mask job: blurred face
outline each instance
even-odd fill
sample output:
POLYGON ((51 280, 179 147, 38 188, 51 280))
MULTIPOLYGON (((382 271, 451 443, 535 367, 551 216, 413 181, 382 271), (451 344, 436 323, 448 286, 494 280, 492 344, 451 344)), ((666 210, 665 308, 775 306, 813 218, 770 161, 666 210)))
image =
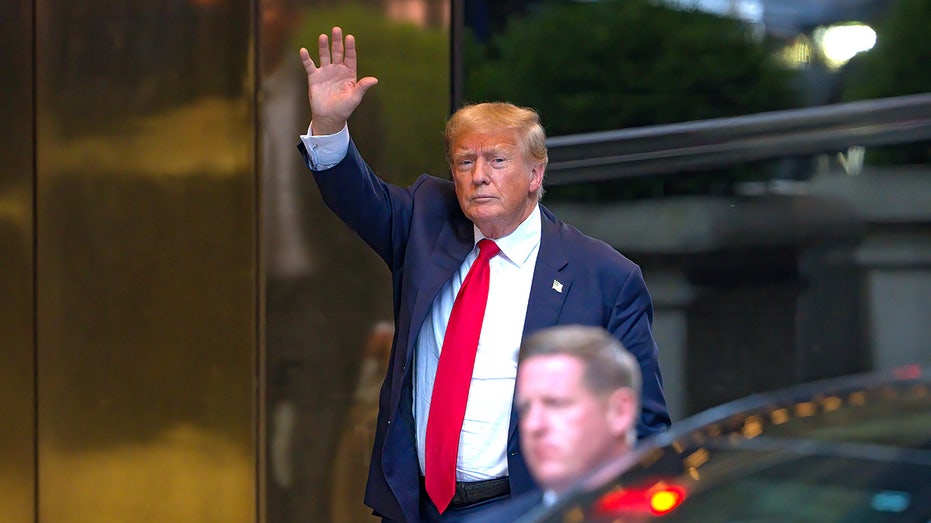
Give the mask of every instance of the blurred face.
POLYGON ((633 422, 632 392, 628 389, 619 389, 610 394, 595 395, 583 383, 584 363, 576 357, 565 355, 545 355, 530 358, 521 363, 518 369, 516 399, 520 418, 519 422, 522 451, 532 474, 545 489, 562 492, 606 462, 623 454, 627 449, 625 434, 633 422))
POLYGON ((530 161, 524 158, 517 131, 512 129, 491 132, 468 134, 461 137, 451 147, 451 169, 459 204, 466 215, 488 238, 499 238, 513 232, 521 222, 529 216, 537 202, 536 192, 542 184, 543 174, 542 163, 530 161))

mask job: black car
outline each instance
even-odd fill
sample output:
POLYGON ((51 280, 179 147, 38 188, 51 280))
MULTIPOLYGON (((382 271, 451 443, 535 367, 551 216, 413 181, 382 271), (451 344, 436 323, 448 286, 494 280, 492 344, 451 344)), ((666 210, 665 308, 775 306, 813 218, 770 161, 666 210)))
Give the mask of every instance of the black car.
POLYGON ((734 401, 674 424, 673 429, 641 444, 635 452, 599 471, 553 507, 527 515, 520 523, 646 522, 835 523, 881 522, 931 523, 931 373, 919 366, 908 366, 885 372, 827 380, 734 401))

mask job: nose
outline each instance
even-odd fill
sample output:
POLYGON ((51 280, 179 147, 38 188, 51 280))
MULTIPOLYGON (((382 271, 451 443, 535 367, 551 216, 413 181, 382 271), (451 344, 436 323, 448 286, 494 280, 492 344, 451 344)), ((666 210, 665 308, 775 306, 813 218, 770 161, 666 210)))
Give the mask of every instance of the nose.
POLYGON ((489 183, 490 177, 489 178, 491 166, 489 162, 482 158, 479 158, 476 162, 472 175, 473 183, 477 185, 483 185, 489 183))
POLYGON ((521 431, 525 431, 529 434, 538 434, 542 432, 545 427, 545 418, 541 410, 538 406, 529 406, 523 412, 520 419, 521 427, 521 431))

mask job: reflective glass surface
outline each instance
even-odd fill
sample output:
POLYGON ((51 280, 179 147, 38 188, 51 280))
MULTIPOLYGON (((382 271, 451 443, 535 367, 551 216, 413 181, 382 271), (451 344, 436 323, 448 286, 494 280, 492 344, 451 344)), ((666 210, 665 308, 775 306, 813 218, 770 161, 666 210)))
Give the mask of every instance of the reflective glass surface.
POLYGON ((374 436, 378 392, 385 372, 393 334, 390 274, 382 261, 326 208, 297 150, 298 135, 306 133, 310 122, 306 77, 297 50, 306 46, 316 60, 318 35, 337 25, 357 39, 359 75, 379 78, 349 122, 350 134, 366 160, 382 178, 405 187, 424 171, 444 178, 448 174, 442 150, 442 130, 449 108, 449 1, 362 1, 348 2, 265 0, 260 1, 260 114, 263 259, 265 282, 266 467, 267 517, 273 523, 317 521, 368 522, 375 520, 362 501, 374 436))

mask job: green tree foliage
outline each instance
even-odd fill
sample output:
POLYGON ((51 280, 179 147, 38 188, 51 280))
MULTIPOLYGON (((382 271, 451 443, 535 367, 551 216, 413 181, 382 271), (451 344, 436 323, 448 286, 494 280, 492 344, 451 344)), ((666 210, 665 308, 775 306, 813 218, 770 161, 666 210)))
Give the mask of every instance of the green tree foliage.
MULTIPOLYGON (((900 0, 893 5, 888 16, 882 23, 877 32, 877 44, 870 52, 859 55, 846 65, 846 78, 842 95, 845 101, 862 100, 931 92, 931 75, 928 71, 931 66, 931 47, 928 43, 928 34, 931 29, 931 3, 927 0, 900 0)), ((868 151, 866 161, 871 164, 915 164, 931 162, 931 142, 926 141, 919 143, 889 146, 868 151)))
POLYGON ((755 41, 746 23, 697 12, 672 10, 644 0, 618 0, 586 3, 547 1, 521 18, 511 19, 505 30, 486 44, 473 43, 467 50, 468 66, 465 89, 467 101, 501 99, 536 108, 541 114, 551 136, 695 120, 789 108, 797 105, 792 74, 779 65, 761 42, 755 41))
POLYGON ((848 72, 842 97, 847 101, 878 98, 927 92, 931 92, 931 75, 928 70, 931 65, 931 46, 928 42, 928 35, 931 30, 931 3, 926 0, 900 0, 893 5, 889 14, 878 29, 876 46, 871 51, 858 55, 847 66, 848 72))

